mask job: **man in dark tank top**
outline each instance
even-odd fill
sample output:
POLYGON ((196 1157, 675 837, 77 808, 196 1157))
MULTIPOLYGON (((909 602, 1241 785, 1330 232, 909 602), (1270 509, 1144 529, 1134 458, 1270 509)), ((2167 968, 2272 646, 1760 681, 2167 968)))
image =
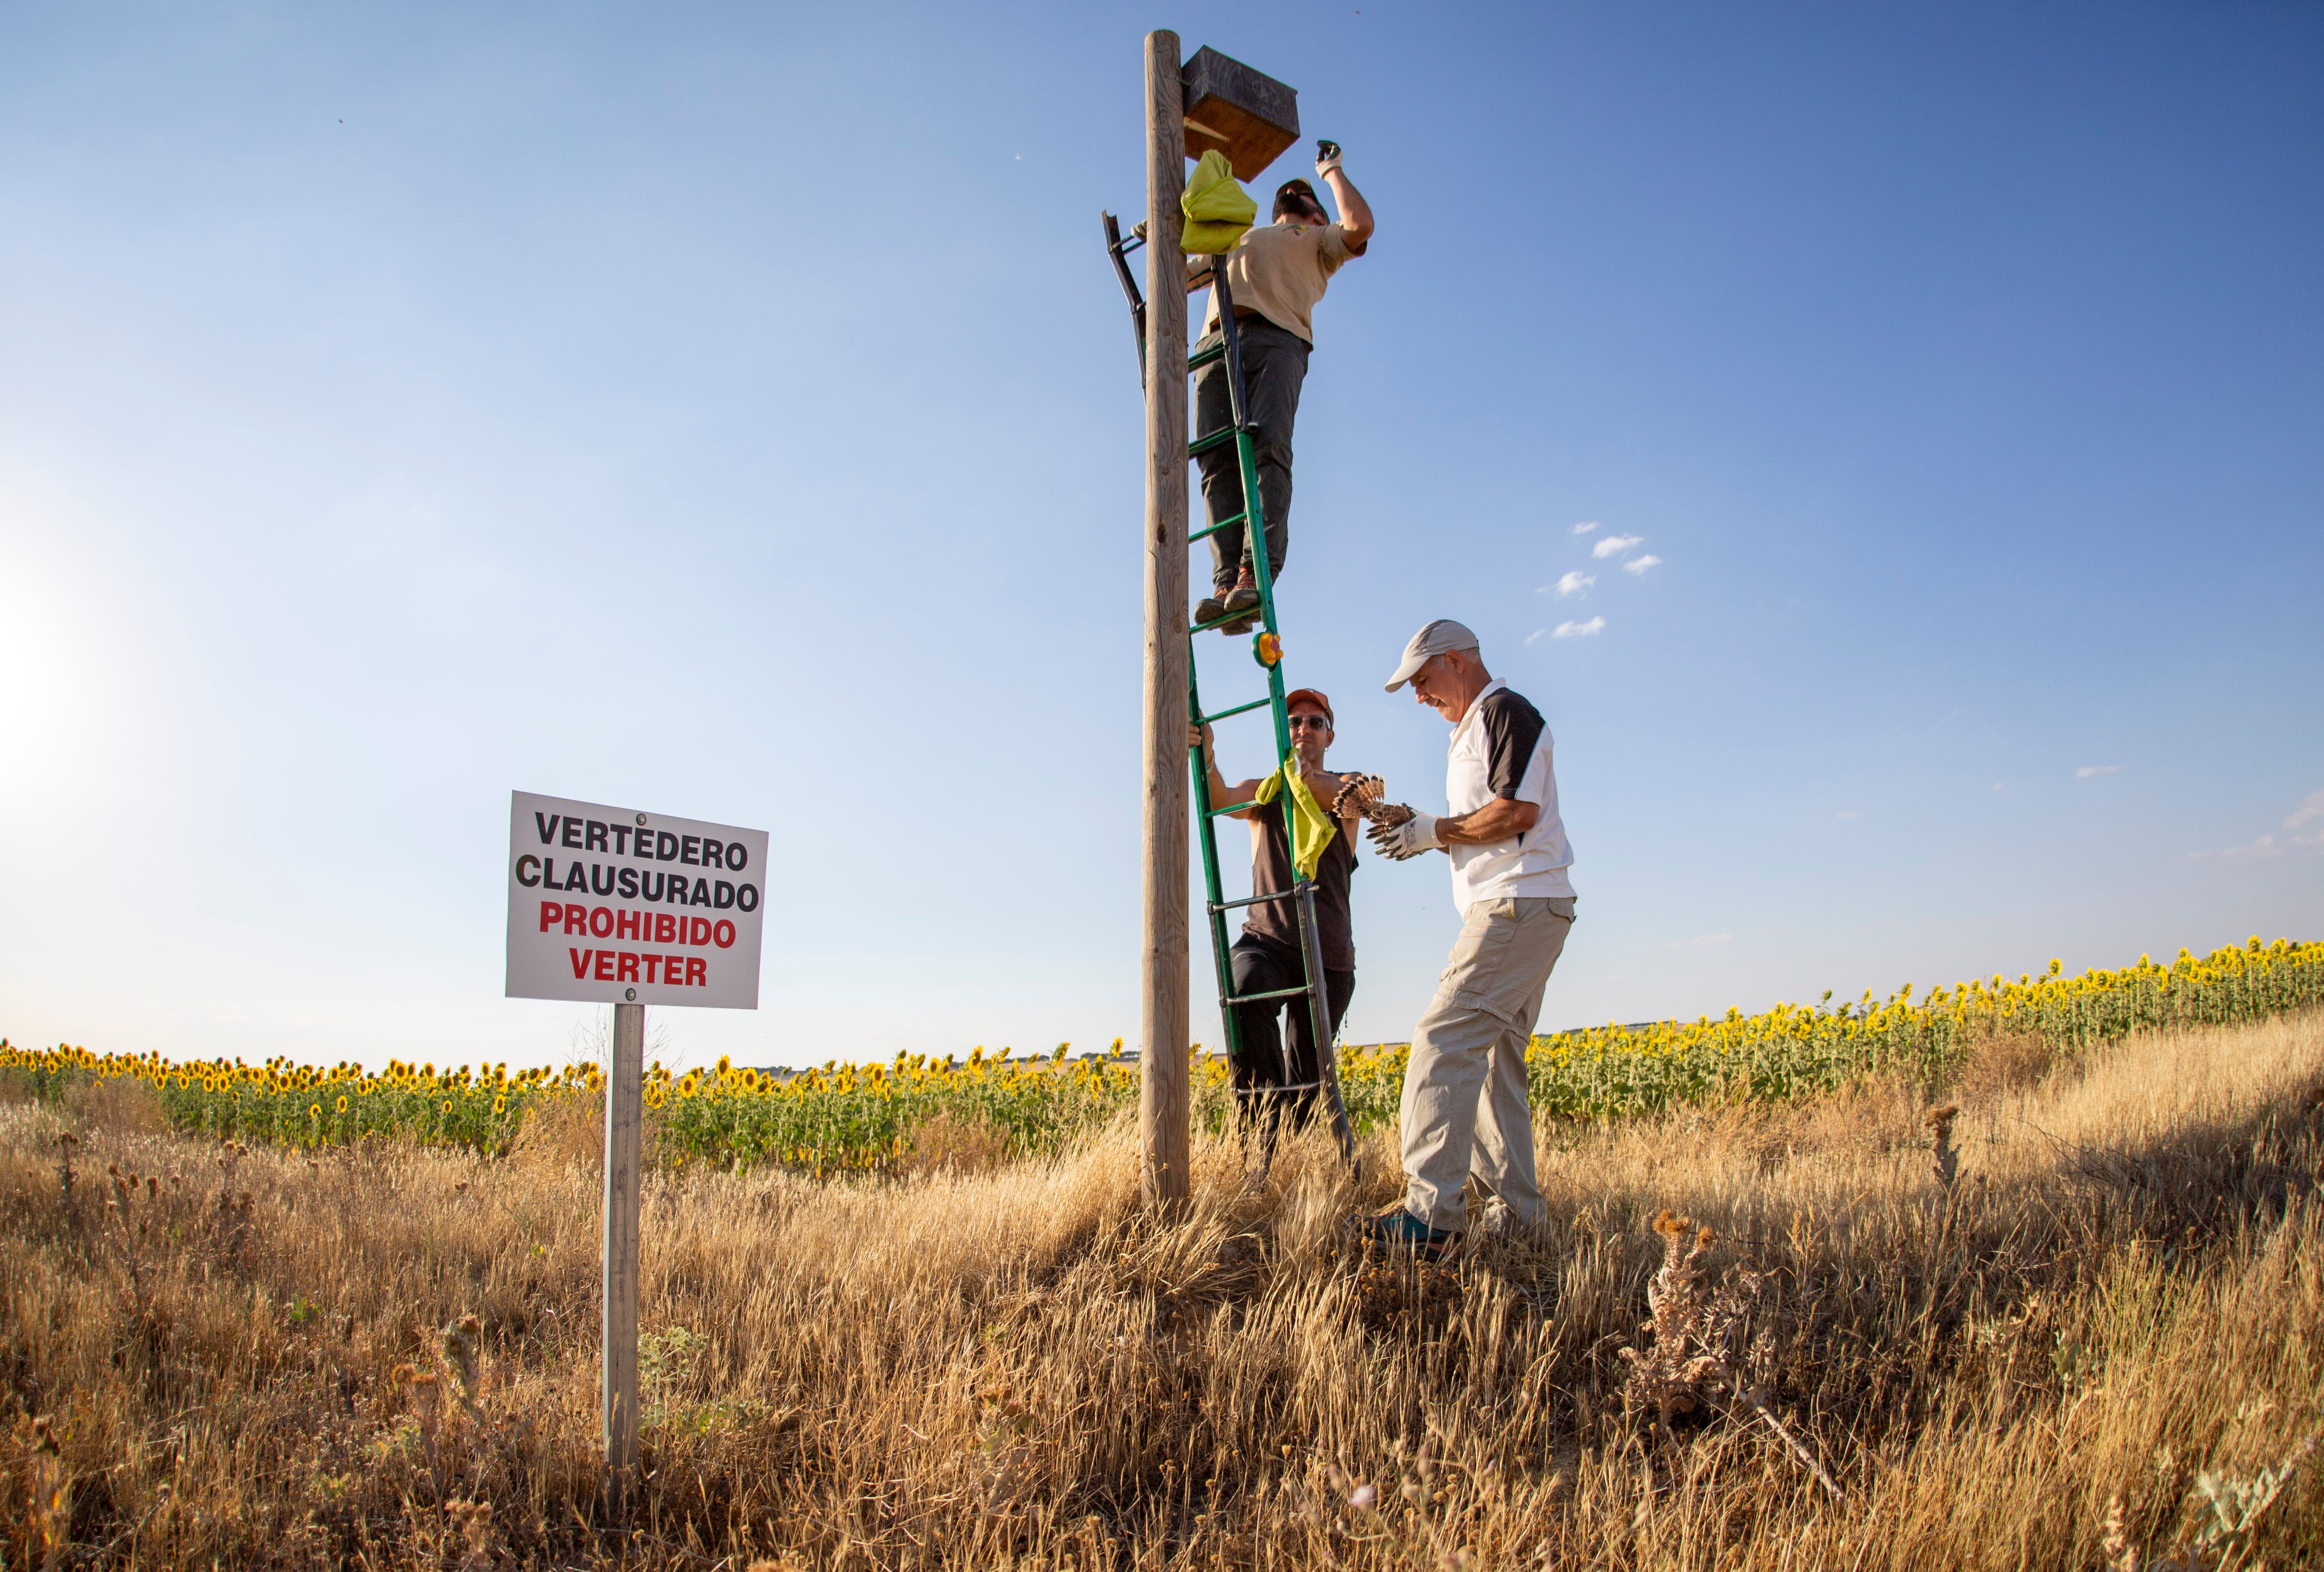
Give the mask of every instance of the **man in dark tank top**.
MULTIPOLYGON (((1315 1042, 1307 997, 1296 996, 1238 1006, 1241 1051, 1231 1067, 1240 1110, 1258 1123, 1265 1151, 1271 1154, 1277 1126, 1287 1109, 1294 1129, 1305 1124, 1316 1105, 1328 1043, 1315 1042)), ((1340 820, 1315 871, 1314 901, 1331 1031, 1336 1035, 1356 984, 1349 892, 1359 818, 1352 810, 1340 820)), ((1305 982, 1296 902, 1286 900, 1247 906, 1244 930, 1231 950, 1232 992, 1239 996, 1299 987, 1305 982)), ((1249 804, 1231 817, 1249 822, 1253 836, 1253 894, 1291 890, 1296 876, 1281 795, 1264 806, 1256 800, 1264 778, 1228 785, 1217 767, 1208 725, 1194 728, 1191 740, 1202 746, 1213 808, 1249 804)), ((1317 690, 1301 688, 1286 698, 1292 740, 1307 789, 1327 813, 1350 777, 1324 771, 1323 759, 1334 735, 1330 701, 1317 690)))

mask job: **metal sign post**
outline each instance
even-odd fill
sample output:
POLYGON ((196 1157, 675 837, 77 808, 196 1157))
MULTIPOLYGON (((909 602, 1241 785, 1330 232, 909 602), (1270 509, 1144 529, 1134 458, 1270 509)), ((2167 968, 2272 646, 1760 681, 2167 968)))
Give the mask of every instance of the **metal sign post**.
POLYGON ((508 880, 507 996, 608 1003, 613 1011, 611 1052, 605 1068, 602 1410, 606 1511, 618 1520, 634 1486, 639 1442, 640 1203, 645 1007, 649 1003, 733 1009, 757 1009, 769 833, 516 791, 512 794, 508 880))
POLYGON ((644 1005, 620 1002, 614 1004, 611 1051, 605 1077, 602 1406, 606 1505, 610 1515, 618 1521, 635 1476, 638 1438, 638 1336, 640 1232, 640 1164, 641 1136, 644 1005))

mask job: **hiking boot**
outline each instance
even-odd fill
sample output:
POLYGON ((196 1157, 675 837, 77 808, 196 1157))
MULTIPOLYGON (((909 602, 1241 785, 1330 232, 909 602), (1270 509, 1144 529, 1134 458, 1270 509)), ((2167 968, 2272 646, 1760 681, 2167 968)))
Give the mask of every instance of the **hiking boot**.
POLYGON ((1213 622, 1226 615, 1229 611, 1224 600, 1232 593, 1234 587, 1229 583, 1214 586, 1213 593, 1197 603, 1194 614, 1194 623, 1198 625, 1213 622))
POLYGON ((1219 616, 1244 613, 1251 614, 1221 628, 1222 633, 1232 635, 1247 633, 1256 621, 1261 604, 1252 569, 1245 565, 1221 603, 1219 616))
POLYGON ((1434 1228, 1414 1216, 1401 1205, 1380 1214, 1357 1220, 1357 1232, 1367 1244, 1388 1250, 1401 1248, 1413 1250, 1423 1261, 1439 1261, 1462 1237, 1460 1231, 1434 1228))

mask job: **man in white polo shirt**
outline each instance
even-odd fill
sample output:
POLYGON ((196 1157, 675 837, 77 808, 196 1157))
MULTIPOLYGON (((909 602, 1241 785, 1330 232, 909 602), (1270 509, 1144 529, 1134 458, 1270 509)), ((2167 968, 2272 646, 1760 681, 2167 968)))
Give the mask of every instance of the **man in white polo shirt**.
POLYGON ((1415 634, 1386 689, 1392 693, 1410 681, 1417 698, 1452 723, 1447 780, 1448 814, 1440 818, 1395 804, 1376 814, 1370 836, 1385 857, 1401 861, 1436 848, 1450 854, 1454 899, 1464 922, 1431 1005, 1416 1027, 1403 1091, 1400 1124, 1407 1193, 1402 1205, 1365 1222, 1373 1242, 1408 1245, 1433 1258, 1458 1239, 1464 1224, 1464 1182, 1473 1173, 1517 1225, 1537 1225, 1545 1207, 1536 1181, 1525 1056, 1549 978, 1574 919, 1575 898, 1566 872, 1573 858, 1559 816, 1551 735, 1535 707, 1489 672, 1469 628, 1439 619, 1415 634))

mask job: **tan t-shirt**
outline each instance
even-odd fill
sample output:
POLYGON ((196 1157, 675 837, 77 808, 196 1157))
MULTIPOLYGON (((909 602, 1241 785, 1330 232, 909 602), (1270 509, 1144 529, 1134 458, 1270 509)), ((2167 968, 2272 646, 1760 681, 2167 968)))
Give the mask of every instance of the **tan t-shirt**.
MULTIPOLYGON (((1336 223, 1319 227, 1277 224, 1252 227, 1224 257, 1188 258, 1190 270, 1217 263, 1225 266, 1230 289, 1237 308, 1252 310, 1313 345, 1312 308, 1325 293, 1329 280, 1351 255, 1342 227, 1336 223)), ((1206 334, 1218 328, 1217 291, 1212 290, 1202 330, 1206 334)))

